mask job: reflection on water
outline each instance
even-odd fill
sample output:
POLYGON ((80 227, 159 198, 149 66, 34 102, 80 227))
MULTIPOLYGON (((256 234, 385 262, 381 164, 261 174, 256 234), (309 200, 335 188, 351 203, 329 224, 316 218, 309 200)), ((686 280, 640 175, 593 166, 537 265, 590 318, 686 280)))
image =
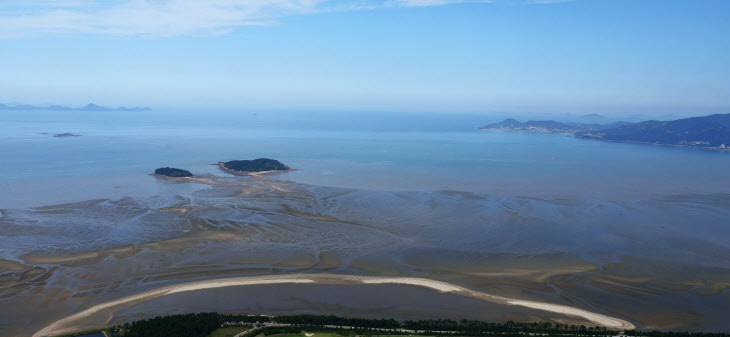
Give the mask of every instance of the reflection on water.
MULTIPOLYGON (((231 159, 270 157, 278 159, 299 170, 276 177, 314 185, 387 190, 455 190, 503 195, 548 198, 606 199, 645 198, 671 194, 726 193, 730 190, 730 180, 724 178, 730 165, 730 153, 705 150, 579 140, 565 135, 476 131, 482 116, 433 116, 419 119, 400 116, 381 117, 379 123, 349 123, 325 114, 300 123, 298 128, 290 121, 304 118, 295 114, 274 114, 261 121, 262 116, 247 114, 206 114, 206 118, 170 113, 136 113, 107 115, 105 119, 94 113, 24 113, 5 112, 0 145, 0 207, 23 207, 107 197, 156 195, 161 184, 146 174, 161 166, 182 167, 197 173, 219 173, 210 163, 231 159), (84 136, 58 139, 48 135, 63 130, 84 136)), ((179 194, 187 191, 170 191, 179 194)))
MULTIPOLYGON (((336 285, 328 284, 312 285, 300 284, 298 285, 264 285, 205 290, 187 293, 180 293, 159 298, 129 307, 113 314, 112 323, 119 323, 133 319, 142 319, 167 314, 214 311, 236 313, 255 313, 264 312, 277 315, 298 314, 331 314, 352 317, 382 318, 388 315, 402 319, 430 319, 449 318, 458 320, 463 319, 474 319, 499 322, 511 320, 516 321, 530 321, 534 315, 541 315, 537 310, 523 310, 518 307, 493 303, 459 295, 435 292, 431 290, 410 286, 389 284, 377 285, 336 285)), ((570 320, 570 317, 553 314, 557 318, 570 320)))

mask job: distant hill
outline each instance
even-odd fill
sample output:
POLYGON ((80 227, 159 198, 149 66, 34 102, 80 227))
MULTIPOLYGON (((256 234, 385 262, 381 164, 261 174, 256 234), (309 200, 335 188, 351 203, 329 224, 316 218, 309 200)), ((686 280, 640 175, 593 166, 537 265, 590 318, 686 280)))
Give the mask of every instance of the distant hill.
POLYGON ((491 130, 498 129, 505 130, 530 131, 571 134, 579 138, 608 141, 649 143, 666 145, 720 148, 730 147, 730 114, 716 114, 710 116, 686 118, 670 121, 657 121, 653 120, 636 123, 619 122, 608 124, 590 124, 564 123, 553 121, 529 121, 523 123, 513 119, 507 119, 499 123, 493 123, 481 127, 482 130, 491 130))
POLYGON ((594 130, 600 130, 625 125, 630 123, 624 122, 617 122, 609 124, 591 124, 569 123, 564 123, 551 120, 543 121, 528 121, 523 123, 511 118, 508 118, 501 122, 484 125, 480 129, 485 130, 500 129, 504 130, 527 131, 532 131, 556 133, 571 133, 594 130))
POLYGON ((151 109, 147 107, 134 107, 130 108, 124 107, 116 108, 112 108, 101 106, 94 104, 89 104, 85 106, 77 108, 74 108, 57 105, 47 106, 21 105, 10 105, 0 104, 0 110, 27 111, 41 110, 60 111, 146 111, 151 109))
POLYGON ((670 121, 647 121, 625 125, 618 127, 605 129, 598 132, 585 131, 576 133, 576 137, 609 141, 638 142, 671 145, 707 147, 723 147, 730 146, 730 114, 717 114, 709 116, 687 118, 670 121))

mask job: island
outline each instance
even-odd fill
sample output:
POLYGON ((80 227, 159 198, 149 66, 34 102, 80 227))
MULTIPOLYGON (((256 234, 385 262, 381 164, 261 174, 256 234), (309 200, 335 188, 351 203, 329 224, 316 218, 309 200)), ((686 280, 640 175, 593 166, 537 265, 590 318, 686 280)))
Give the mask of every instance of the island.
POLYGON ((191 172, 186 170, 177 168, 163 167, 164 168, 159 168, 154 171, 154 174, 160 176, 175 178, 188 177, 192 177, 193 175, 191 172))
POLYGON ((260 158, 252 160, 235 160, 217 163, 220 169, 227 173, 235 175, 243 175, 262 174, 274 172, 289 171, 292 169, 277 160, 265 158, 260 158))
POLYGON ((56 134, 52 136, 55 137, 60 138, 73 137, 77 137, 81 136, 81 135, 70 133, 59 133, 61 134, 56 134))
POLYGON ((82 107, 75 108, 58 105, 44 106, 39 106, 23 104, 19 105, 12 105, 0 104, 0 110, 23 111, 34 111, 38 110, 53 111, 116 111, 122 112, 143 111, 152 110, 148 107, 135 107, 129 108, 127 107, 111 108, 90 103, 82 107))
POLYGON ((702 147, 714 149, 727 150, 730 145, 730 114, 716 114, 707 116, 686 118, 669 121, 659 121, 653 120, 636 123, 618 122, 610 124, 593 124, 563 123, 550 120, 546 121, 530 121, 522 123, 513 119, 507 119, 501 122, 488 124, 479 128, 483 130, 501 130, 528 131, 569 134, 578 138, 617 142, 629 142, 676 146, 702 147))

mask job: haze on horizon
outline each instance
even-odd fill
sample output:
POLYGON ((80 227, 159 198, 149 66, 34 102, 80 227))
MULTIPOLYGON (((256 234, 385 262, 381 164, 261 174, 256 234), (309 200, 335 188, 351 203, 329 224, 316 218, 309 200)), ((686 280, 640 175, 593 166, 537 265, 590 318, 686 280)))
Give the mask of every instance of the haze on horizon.
POLYGON ((156 108, 209 107, 222 109, 439 112, 453 113, 506 111, 521 112, 627 114, 631 113, 692 115, 730 112, 730 1, 624 1, 496 0, 492 1, 408 0, 317 1, 297 0, 266 1, 222 0, 201 2, 180 0, 148 1, 13 1, 0 3, 0 102, 47 103, 81 106, 90 102, 112 106, 151 106, 156 108))

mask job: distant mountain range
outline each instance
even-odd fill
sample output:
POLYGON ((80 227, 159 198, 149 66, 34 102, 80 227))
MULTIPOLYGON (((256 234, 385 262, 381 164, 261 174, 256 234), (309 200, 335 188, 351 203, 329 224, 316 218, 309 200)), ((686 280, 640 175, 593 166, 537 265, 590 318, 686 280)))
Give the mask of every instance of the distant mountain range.
POLYGON ((64 111, 146 111, 151 109, 147 107, 134 107, 130 108, 124 107, 116 108, 112 108, 101 106, 94 104, 89 104, 85 106, 78 108, 73 108, 59 105, 45 106, 23 105, 10 105, 0 104, 0 110, 28 111, 39 110, 64 111))
POLYGON ((498 123, 489 124, 481 127, 482 130, 505 130, 528 131, 571 134, 579 138, 621 142, 636 142, 666 145, 723 148, 730 147, 730 114, 715 114, 710 116, 686 118, 670 121, 659 121, 653 120, 636 123, 618 122, 607 124, 595 124, 563 123, 550 120, 546 121, 529 121, 523 123, 510 118, 498 123))

